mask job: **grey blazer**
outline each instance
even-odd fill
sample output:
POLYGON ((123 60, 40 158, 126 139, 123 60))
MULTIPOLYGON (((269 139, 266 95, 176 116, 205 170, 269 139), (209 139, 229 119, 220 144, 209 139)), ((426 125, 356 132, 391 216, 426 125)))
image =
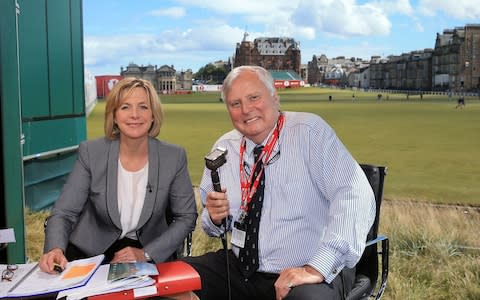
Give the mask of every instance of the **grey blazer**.
MULTIPOLYGON (((45 231, 45 253, 57 246, 65 251, 69 242, 90 256, 104 253, 119 237, 122 231, 117 196, 117 176, 119 152, 119 141, 102 138, 83 142, 79 146, 77 159, 66 183, 49 217, 45 231)), ((163 142, 149 137, 149 162, 147 190, 143 207, 137 228, 137 238, 155 262, 165 261, 178 249, 188 233, 194 230, 197 216, 196 205, 191 181, 188 173, 186 153, 181 147, 163 142), (167 224, 166 212, 168 206, 173 216, 174 222, 167 224)))

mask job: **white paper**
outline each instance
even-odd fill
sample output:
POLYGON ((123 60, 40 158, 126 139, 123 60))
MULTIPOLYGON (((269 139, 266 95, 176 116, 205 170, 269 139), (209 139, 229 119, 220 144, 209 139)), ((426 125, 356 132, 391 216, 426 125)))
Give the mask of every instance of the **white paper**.
POLYGON ((42 271, 37 266, 31 273, 27 275, 23 281, 11 291, 6 294, 9 296, 27 296, 43 294, 53 292, 57 292, 62 290, 84 285, 94 273, 103 260, 104 255, 100 255, 93 257, 69 262, 63 272, 59 274, 49 274, 42 271), (68 276, 83 268, 87 269, 81 272, 77 272, 83 276, 70 277, 68 276), (86 274, 86 270, 89 270, 86 274))
MULTIPOLYGON (((21 264, 17 265, 18 269, 14 271, 14 274, 11 281, 4 280, 0 281, 0 298, 5 297, 8 295, 8 291, 22 279, 32 268, 36 267, 37 263, 31 263, 29 264, 21 264)), ((0 272, 2 272, 7 268, 7 264, 0 264, 0 272)))
POLYGON ((103 294, 150 286, 154 284, 155 280, 148 276, 131 277, 114 281, 108 281, 109 264, 105 265, 101 265, 86 285, 76 288, 62 291, 57 295, 57 299, 67 296, 67 300, 76 300, 95 295, 103 294))
POLYGON ((151 285, 153 286, 150 286, 139 288, 133 290, 134 296, 134 298, 143 297, 157 294, 157 288, 155 285, 151 285))
POLYGON ((0 243, 12 243, 16 242, 14 231, 14 229, 13 228, 10 228, 6 229, 0 229, 0 243))

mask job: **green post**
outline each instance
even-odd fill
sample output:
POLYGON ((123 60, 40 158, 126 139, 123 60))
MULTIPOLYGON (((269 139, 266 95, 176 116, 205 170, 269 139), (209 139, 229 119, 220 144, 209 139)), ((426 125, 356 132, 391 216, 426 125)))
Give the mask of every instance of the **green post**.
POLYGON ((23 177, 23 169, 21 135, 21 100, 19 78, 18 43, 18 16, 20 9, 16 0, 2 0, 0 3, 0 45, 2 45, 0 51, 0 89, 1 111, 1 131, 3 142, 3 181, 2 183, 4 192, 2 196, 4 205, 0 217, 4 219, 6 228, 14 228, 15 232, 16 243, 9 244, 7 248, 7 261, 10 263, 24 263, 26 255, 25 248, 23 177))

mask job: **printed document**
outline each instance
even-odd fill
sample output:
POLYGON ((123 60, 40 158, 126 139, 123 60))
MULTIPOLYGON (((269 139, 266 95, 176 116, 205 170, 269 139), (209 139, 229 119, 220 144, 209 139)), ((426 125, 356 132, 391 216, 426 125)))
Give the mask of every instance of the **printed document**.
MULTIPOLYGON (((11 297, 30 296, 56 292, 85 285, 95 272, 100 265, 104 258, 103 254, 94 257, 72 261, 68 263, 64 271, 58 274, 49 274, 41 271, 37 264, 22 264, 18 265, 18 269, 14 271, 13 277, 11 281, 4 280, 0 284, 0 297, 11 297)), ((6 269, 6 265, 1 265, 2 270, 6 269)))
POLYGON ((81 287, 71 289, 62 291, 57 295, 57 299, 64 297, 68 300, 79 300, 90 296, 127 290, 132 289, 136 289, 148 286, 153 286, 152 295, 155 295, 157 291, 155 285, 155 281, 152 277, 144 275, 126 277, 112 281, 113 280, 108 280, 109 273, 112 265, 101 265, 87 284, 81 287))

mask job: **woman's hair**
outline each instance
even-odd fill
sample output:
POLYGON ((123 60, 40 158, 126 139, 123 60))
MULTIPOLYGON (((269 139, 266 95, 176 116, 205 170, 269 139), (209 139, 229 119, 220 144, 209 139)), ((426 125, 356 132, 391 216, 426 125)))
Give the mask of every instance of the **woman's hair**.
POLYGON ((159 135, 163 119, 163 111, 160 99, 156 91, 151 82, 143 79, 139 79, 131 77, 127 77, 117 82, 107 96, 105 112, 104 125, 105 136, 112 140, 119 138, 119 130, 114 121, 116 111, 119 107, 122 99, 128 96, 134 89, 139 87, 144 89, 147 95, 152 112, 153 118, 153 122, 149 130, 149 136, 154 137, 159 135))
POLYGON ((231 86, 233 81, 241 74, 245 72, 253 72, 257 75, 259 80, 264 84, 266 88, 270 91, 271 95, 274 95, 276 91, 273 78, 270 73, 265 68, 258 66, 246 65, 244 66, 240 66, 233 69, 229 73, 223 82, 223 85, 221 93, 221 98, 225 103, 225 96, 231 86))

